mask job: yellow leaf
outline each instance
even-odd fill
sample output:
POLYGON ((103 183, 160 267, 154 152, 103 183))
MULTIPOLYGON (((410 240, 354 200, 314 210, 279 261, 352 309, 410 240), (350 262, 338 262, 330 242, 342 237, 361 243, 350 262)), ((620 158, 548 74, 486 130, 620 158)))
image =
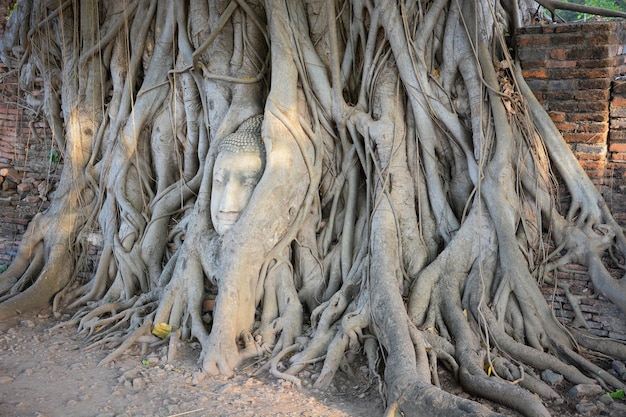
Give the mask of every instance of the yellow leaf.
POLYGON ((172 326, 166 323, 158 323, 156 324, 155 324, 152 330, 152 334, 162 339, 165 339, 172 331, 172 326))
POLYGON ((484 366, 484 369, 488 376, 491 376, 492 370, 492 366, 488 363, 487 362, 484 366))

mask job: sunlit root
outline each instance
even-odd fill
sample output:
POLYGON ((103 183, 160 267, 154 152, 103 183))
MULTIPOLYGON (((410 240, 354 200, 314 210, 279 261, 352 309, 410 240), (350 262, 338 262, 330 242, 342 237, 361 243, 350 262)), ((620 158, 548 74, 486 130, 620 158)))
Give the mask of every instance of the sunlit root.
POLYGON ((336 372, 340 367, 341 363, 345 358, 346 350, 356 352, 360 347, 363 342, 363 329, 369 325, 369 308, 365 307, 361 307, 358 311, 348 313, 343 318, 336 334, 333 340, 329 345, 323 367, 318 378, 313 385, 317 388, 324 389, 329 387, 333 380, 336 372))
POLYGON ((156 338, 151 334, 152 320, 147 320, 142 326, 134 331, 130 336, 126 337, 123 343, 116 349, 99 362, 99 366, 105 365, 113 361, 127 350, 129 347, 138 342, 143 338, 147 336, 152 340, 156 341, 156 338))

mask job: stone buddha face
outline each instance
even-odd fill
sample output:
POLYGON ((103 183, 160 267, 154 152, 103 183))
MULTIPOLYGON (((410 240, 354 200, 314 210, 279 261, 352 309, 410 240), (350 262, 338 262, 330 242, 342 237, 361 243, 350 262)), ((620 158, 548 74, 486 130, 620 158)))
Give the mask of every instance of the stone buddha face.
POLYGON ((265 162, 265 150, 260 131, 262 116, 255 116, 242 124, 236 132, 225 137, 218 145, 218 154, 214 165, 211 198, 211 219, 217 234, 222 235, 235 224, 247 206, 252 196, 253 192, 263 173, 265 162))

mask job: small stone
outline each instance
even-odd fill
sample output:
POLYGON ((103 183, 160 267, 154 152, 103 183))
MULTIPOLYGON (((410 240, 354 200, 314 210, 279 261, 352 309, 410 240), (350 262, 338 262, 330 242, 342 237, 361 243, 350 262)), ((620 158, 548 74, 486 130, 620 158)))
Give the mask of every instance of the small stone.
POLYGON ((609 396, 607 395, 603 395, 598 398, 598 400, 599 402, 607 406, 612 404, 614 400, 609 396))
POLYGON ((626 415, 626 404, 622 403, 622 402, 615 401, 611 404, 610 409, 611 411, 614 416, 626 415))
POLYGON ((571 388, 567 393, 569 396, 576 397, 586 397, 600 395, 605 391, 599 385, 593 384, 578 384, 571 388))
POLYGON ((598 407, 593 403, 580 403, 576 405, 576 410, 580 413, 585 416, 589 415, 589 416, 598 412, 598 407))
POLYGON ((142 378, 134 378, 132 381, 132 385, 133 389, 140 390, 145 388, 146 387, 146 383, 144 379, 142 378))
POLYGON ((38 196, 31 195, 24 198, 23 201, 30 204, 39 202, 40 200, 41 202, 41 198, 38 196))
POLYGON ((563 381, 563 375, 554 372, 551 370, 547 369, 542 372, 541 377, 542 380, 547 383, 554 386, 555 385, 563 381))
POLYGON ((624 362, 616 360, 615 359, 612 363, 612 368, 617 374, 619 376, 623 379, 626 374, 626 364, 624 364, 624 362))
POLYGON ((24 320, 20 322, 24 327, 31 328, 35 326, 34 322, 31 320, 24 320))
POLYGON ((0 385, 7 384, 13 382, 14 378, 7 376, 0 376, 0 385))
POLYGON ((206 375, 202 372, 197 371, 192 374, 192 384, 195 385, 196 385, 202 381, 206 378, 206 375))

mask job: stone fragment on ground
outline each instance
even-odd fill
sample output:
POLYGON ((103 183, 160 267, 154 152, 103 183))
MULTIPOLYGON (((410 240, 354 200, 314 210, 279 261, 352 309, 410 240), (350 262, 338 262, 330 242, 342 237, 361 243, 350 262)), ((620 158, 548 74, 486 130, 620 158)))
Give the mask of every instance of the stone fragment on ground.
POLYGON ((548 384, 552 386, 556 385, 564 380, 563 375, 556 373, 549 369, 547 369, 543 371, 541 375, 541 379, 548 384))
POLYGON ((571 388, 567 393, 569 396, 574 397, 581 398, 595 396, 603 394, 604 390, 599 385, 595 384, 578 384, 571 388))

